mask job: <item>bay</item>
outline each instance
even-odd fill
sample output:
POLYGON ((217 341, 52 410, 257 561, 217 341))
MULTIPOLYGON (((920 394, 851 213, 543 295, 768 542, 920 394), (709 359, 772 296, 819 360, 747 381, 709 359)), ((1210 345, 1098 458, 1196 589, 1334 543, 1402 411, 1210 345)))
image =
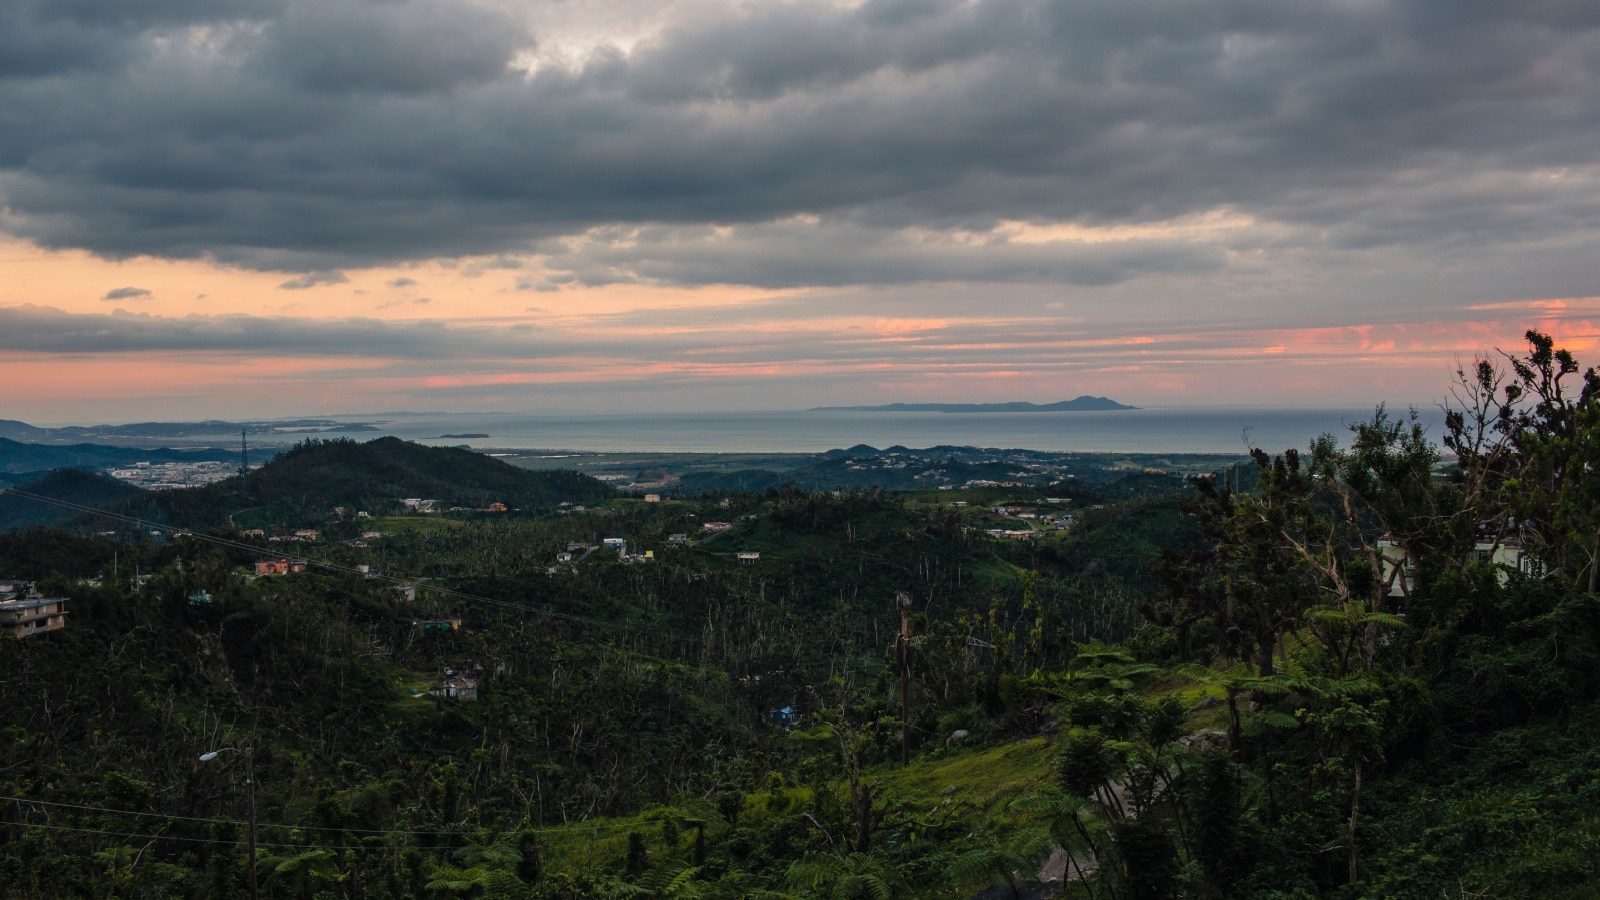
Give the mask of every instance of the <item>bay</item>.
MULTIPOLYGON (((339 417, 374 429, 348 433, 363 441, 382 433, 429 444, 491 448, 566 450, 589 452, 676 452, 743 453, 820 452, 864 443, 881 449, 897 445, 917 449, 945 445, 1050 451, 1157 453, 1243 453, 1248 445, 1276 452, 1291 447, 1304 448, 1314 436, 1326 432, 1344 439, 1349 423, 1370 419, 1373 409, 1275 409, 1176 407, 1100 412, 952 413, 818 410, 793 411, 470 414, 429 414, 389 417, 339 417), (489 435, 466 441, 442 436, 467 433, 489 435)), ((1419 411, 1431 437, 1437 440, 1441 416, 1433 409, 1419 411)))

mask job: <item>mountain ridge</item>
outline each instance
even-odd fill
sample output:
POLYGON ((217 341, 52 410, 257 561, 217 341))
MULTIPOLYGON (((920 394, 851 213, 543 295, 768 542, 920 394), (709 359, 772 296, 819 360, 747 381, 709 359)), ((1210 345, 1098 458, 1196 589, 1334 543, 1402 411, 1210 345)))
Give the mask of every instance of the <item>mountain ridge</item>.
POLYGON ((990 412, 1023 412, 1102 411, 1135 410, 1140 407, 1123 404, 1103 396, 1081 395, 1073 399, 1044 404, 1020 401, 995 403, 895 403, 879 405, 814 407, 807 411, 861 411, 967 413, 990 412))

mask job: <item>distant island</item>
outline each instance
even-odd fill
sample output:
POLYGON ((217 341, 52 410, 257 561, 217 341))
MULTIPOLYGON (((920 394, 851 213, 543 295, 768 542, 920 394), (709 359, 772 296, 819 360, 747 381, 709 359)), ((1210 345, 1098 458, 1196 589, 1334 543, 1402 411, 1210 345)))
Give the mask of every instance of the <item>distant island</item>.
POLYGON ((873 406, 818 407, 808 411, 857 411, 902 412, 976 413, 1013 412, 1025 413, 1042 412, 1135 410, 1139 407, 1122 404, 1105 397, 1083 395, 1074 399, 1045 404, 1019 402, 960 404, 938 403, 897 403, 873 406))
POLYGON ((461 433, 459 434, 447 434, 441 435, 439 439, 487 439, 491 435, 484 433, 461 433))

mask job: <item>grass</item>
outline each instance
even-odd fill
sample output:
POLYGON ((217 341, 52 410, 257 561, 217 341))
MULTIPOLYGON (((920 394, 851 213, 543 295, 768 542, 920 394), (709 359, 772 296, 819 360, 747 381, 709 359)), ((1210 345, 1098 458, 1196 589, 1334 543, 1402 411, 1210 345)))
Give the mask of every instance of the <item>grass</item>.
POLYGON ((362 530, 378 531, 387 536, 402 534, 422 533, 460 528, 466 525, 464 521, 438 516, 418 517, 406 516, 380 517, 364 520, 362 530))
POLYGON ((991 822, 1016 824, 1019 817, 1011 808, 1012 803, 1049 782, 1052 747, 1043 737, 1000 744, 953 756, 937 755, 916 760, 907 769, 893 768, 873 773, 880 780, 882 795, 913 807, 931 808, 949 801, 961 803, 991 822))

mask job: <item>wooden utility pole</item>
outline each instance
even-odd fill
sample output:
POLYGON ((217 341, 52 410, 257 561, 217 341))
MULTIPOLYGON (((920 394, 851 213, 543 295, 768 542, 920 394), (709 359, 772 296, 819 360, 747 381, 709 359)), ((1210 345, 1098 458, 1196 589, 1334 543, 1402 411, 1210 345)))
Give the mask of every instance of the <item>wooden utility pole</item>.
POLYGON ((910 618, 911 596, 905 592, 898 592, 896 596, 898 602, 900 615, 900 629, 896 642, 896 652, 900 678, 902 766, 909 767, 909 732, 910 618))

